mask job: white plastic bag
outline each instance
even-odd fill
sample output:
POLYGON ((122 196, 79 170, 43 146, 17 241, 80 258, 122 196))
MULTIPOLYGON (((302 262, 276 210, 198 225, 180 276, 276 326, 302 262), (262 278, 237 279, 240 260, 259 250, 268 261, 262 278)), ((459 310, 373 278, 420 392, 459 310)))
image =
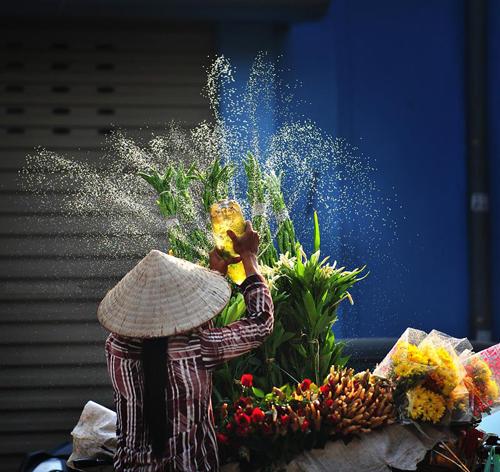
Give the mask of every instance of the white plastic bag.
POLYGON ((73 468, 79 470, 74 466, 74 461, 85 459, 109 459, 113 457, 117 447, 116 438, 116 413, 92 401, 88 401, 84 408, 77 424, 71 433, 73 440, 73 451, 68 461, 68 465, 73 468))

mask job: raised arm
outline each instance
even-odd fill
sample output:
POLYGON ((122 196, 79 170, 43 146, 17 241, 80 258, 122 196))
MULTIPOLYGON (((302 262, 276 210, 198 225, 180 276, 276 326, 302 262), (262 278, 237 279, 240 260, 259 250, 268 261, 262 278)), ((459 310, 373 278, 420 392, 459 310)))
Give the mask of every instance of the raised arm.
POLYGON ((272 331, 273 327, 273 303, 267 286, 260 275, 254 273, 243 282, 242 288, 247 308, 247 316, 222 328, 212 328, 203 330, 200 334, 201 350, 203 362, 207 368, 211 368, 221 363, 241 355, 259 346, 272 331))
MULTIPOLYGON (((247 309, 247 316, 242 319, 222 328, 211 328, 203 330, 200 334, 201 350, 203 362, 207 368, 211 368, 221 363, 241 355, 259 346, 272 331, 274 322, 273 315, 274 309, 269 290, 263 278, 259 273, 258 265, 256 256, 259 242, 258 235, 252 228, 251 223, 247 221, 247 230, 242 237, 238 238, 231 232, 227 232, 233 240, 235 251, 239 254, 244 265, 247 277, 240 288, 243 293, 247 309)), ((211 266, 222 272, 220 260, 217 259, 217 255, 214 251, 211 255, 211 266)))

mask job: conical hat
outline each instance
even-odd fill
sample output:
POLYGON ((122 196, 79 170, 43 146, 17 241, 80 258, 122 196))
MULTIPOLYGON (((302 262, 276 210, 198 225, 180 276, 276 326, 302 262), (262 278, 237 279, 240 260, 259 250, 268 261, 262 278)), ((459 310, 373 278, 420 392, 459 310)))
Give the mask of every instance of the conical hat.
POLYGON ((114 288, 110 290, 100 304, 97 315, 100 322, 105 328, 116 334, 128 337, 147 338, 168 336, 188 331, 205 323, 221 311, 229 300, 231 291, 226 279, 217 273, 187 261, 166 254, 157 250, 153 250, 140 261, 114 288))

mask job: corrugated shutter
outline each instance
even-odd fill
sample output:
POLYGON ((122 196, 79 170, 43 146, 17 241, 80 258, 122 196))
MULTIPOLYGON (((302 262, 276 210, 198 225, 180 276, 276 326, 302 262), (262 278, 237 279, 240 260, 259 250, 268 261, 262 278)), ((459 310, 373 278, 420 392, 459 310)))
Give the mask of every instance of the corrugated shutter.
POLYGON ((19 189, 17 173, 34 146, 43 146, 61 153, 95 160, 112 123, 136 136, 149 135, 174 117, 192 124, 208 117, 208 106, 199 93, 204 80, 204 69, 213 44, 211 29, 200 25, 94 25, 89 23, 41 28, 36 25, 3 29, 1 33, 0 80, 0 239, 0 470, 15 470, 24 452, 50 447, 67 440, 85 402, 90 399, 111 406, 111 394, 103 354, 104 332, 96 322, 96 308, 105 291, 133 264, 129 255, 105 264, 94 264, 93 256, 105 257, 98 248, 90 252, 79 243, 86 233, 100 230, 99 220, 90 218, 69 221, 48 206, 38 208, 34 196, 19 189))

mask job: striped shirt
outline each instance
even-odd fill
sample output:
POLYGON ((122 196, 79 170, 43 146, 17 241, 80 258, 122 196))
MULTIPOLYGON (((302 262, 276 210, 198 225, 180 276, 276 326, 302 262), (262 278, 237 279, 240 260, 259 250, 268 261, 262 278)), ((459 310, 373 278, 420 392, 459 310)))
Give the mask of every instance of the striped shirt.
POLYGON ((260 275, 252 275, 245 280, 241 287, 247 307, 247 316, 223 328, 214 328, 212 321, 190 333, 169 337, 164 376, 167 375, 166 399, 169 434, 166 440, 165 454, 159 459, 153 456, 147 431, 143 424, 143 400, 144 388, 141 356, 142 344, 140 339, 125 338, 110 334, 106 342, 106 355, 109 374, 111 378, 117 415, 117 449, 114 462, 115 472, 157 472, 164 471, 201 472, 217 471, 219 467, 217 446, 211 400, 212 388, 212 369, 221 363, 241 355, 259 346, 273 330, 273 303, 268 289, 260 275))

